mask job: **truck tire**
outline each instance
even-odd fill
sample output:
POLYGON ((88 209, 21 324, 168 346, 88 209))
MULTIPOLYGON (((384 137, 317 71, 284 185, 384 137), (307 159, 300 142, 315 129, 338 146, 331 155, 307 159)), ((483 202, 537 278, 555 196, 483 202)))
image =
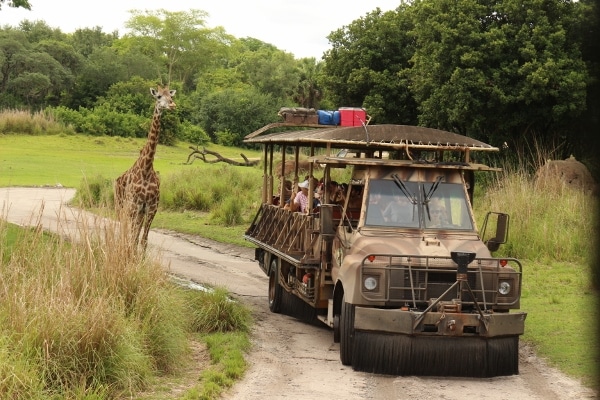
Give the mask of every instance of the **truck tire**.
POLYGON ((278 313, 281 311, 282 297, 282 288, 278 281, 279 273, 278 261, 276 257, 271 262, 271 266, 269 276, 268 295, 269 307, 270 311, 274 313, 278 313))
POLYGON ((339 314, 335 314, 333 318, 333 335, 334 343, 339 343, 340 341, 340 318, 339 314))
POLYGON ((352 361, 354 349, 354 316, 355 306, 352 304, 346 303, 344 294, 342 301, 340 320, 340 359, 343 365, 352 365, 352 361))

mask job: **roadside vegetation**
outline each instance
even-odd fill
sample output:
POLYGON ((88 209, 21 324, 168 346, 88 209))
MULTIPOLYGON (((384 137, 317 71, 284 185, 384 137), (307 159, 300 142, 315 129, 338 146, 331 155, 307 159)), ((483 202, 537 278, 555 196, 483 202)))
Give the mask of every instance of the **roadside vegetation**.
MULTIPOLYGON (((558 183, 545 185, 535 184, 531 168, 506 166, 504 173, 499 174, 476 193, 474 204, 479 224, 488 210, 508 212, 511 216, 509 240, 496 254, 517 257, 523 262, 524 282, 521 308, 528 313, 524 338, 550 364, 590 386, 597 385, 598 365, 597 325, 599 320, 598 289, 593 281, 592 268, 595 262, 595 242, 598 212, 596 199, 579 191, 570 190, 558 183)), ((197 161, 190 165, 183 165, 180 160, 187 159, 190 150, 182 143, 174 148, 159 148, 162 185, 161 207, 152 227, 195 234, 223 242, 249 246, 243 239, 243 232, 251 221, 258 206, 262 167, 234 167, 220 163, 210 164, 197 161)), ((17 185, 18 180, 27 180, 28 185, 45 185, 45 179, 29 172, 25 153, 35 154, 35 171, 54 170, 64 186, 77 187, 77 204, 102 214, 112 213, 112 181, 135 160, 135 149, 143 146, 143 140, 134 139, 124 147, 123 142, 105 138, 90 139, 80 135, 41 136, 33 143, 28 136, 0 136, 0 147, 10 146, 11 150, 4 155, 4 165, 14 165, 9 180, 0 176, 0 186, 17 185), (71 168, 77 157, 86 160, 81 169, 71 168), (108 154, 120 163, 118 167, 104 161, 108 154), (76 142, 83 148, 79 153, 71 151, 76 142), (91 170, 93 178, 84 178, 91 170)), ((248 342, 232 333, 233 337, 214 339, 213 352, 222 356, 223 347, 236 348, 241 359, 248 342)), ((245 149, 227 148, 211 145, 210 149, 232 158, 242 152, 253 158, 258 154, 245 149)), ((209 387, 225 389, 229 381, 210 372, 206 378, 216 381, 209 387)), ((13 245, 3 248, 3 261, 7 260, 19 240, 5 240, 13 245)), ((42 253, 64 249, 66 245, 60 242, 53 245, 56 250, 40 249, 42 253)), ((178 292, 165 283, 164 288, 180 302, 184 301, 173 294, 178 292)), ((208 336, 200 336, 201 341, 208 344, 208 336)), ((242 374, 243 367, 232 375, 242 374)), ((159 268, 152 262, 151 268, 159 268)))
POLYGON ((475 210, 480 224, 489 210, 506 212, 511 216, 508 242, 500 247, 496 255, 506 255, 520 259, 523 265, 523 285, 520 309, 528 313, 523 339, 527 342, 551 365, 598 391, 600 371, 600 345, 596 339, 600 329, 600 295, 595 266, 597 262, 598 204, 597 197, 568 187, 558 180, 536 182, 524 167, 506 166, 505 170, 480 196, 475 198, 475 210))
POLYGON ((187 369, 197 370, 197 362, 205 352, 209 361, 199 375, 183 383, 187 399, 215 398, 243 374, 246 368, 244 353, 249 347, 248 335, 251 322, 249 311, 220 288, 204 291, 184 287, 175 283, 165 274, 159 257, 141 257, 131 252, 128 245, 113 224, 108 223, 98 230, 81 221, 78 234, 85 240, 70 242, 59 236, 34 229, 20 229, 0 221, 0 398, 104 399, 117 398, 149 398, 171 397, 170 386, 161 383, 168 377, 176 377, 187 369))

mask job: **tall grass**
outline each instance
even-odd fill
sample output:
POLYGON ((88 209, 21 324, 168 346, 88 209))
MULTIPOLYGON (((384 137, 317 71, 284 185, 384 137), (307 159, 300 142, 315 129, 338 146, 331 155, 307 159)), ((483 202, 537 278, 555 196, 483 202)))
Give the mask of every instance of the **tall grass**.
POLYGON ((496 210, 510 213, 510 235, 508 243, 504 246, 502 251, 514 257, 542 261, 554 260, 559 261, 566 261, 591 265, 595 252, 595 238, 597 233, 598 203, 595 197, 580 190, 570 188, 558 179, 539 182, 526 169, 508 165, 504 171, 476 202, 481 222, 484 210, 496 210))
POLYGON ((135 254, 111 225, 104 226, 104 233, 101 237, 83 221, 79 221, 81 241, 71 242, 59 236, 49 235, 38 229, 24 230, 12 245, 9 256, 2 245, 3 262, 0 266, 0 356, 10 367, 0 368, 0 398, 78 397, 84 395, 104 393, 109 395, 133 393, 143 387, 155 371, 169 372, 175 369, 186 350, 185 329, 181 300, 159 263, 135 254))
POLYGON ((0 398, 110 398, 132 395, 146 386, 154 374, 176 372, 187 355, 187 336, 192 332, 220 332, 236 329, 247 333, 249 314, 220 291, 213 295, 183 290, 172 283, 160 263, 160 259, 142 255, 132 250, 115 223, 97 218, 92 222, 80 219, 75 241, 44 233, 41 229, 16 230, 0 218, 0 398), (218 319, 220 326, 209 328, 191 323, 188 317, 192 313, 218 319))
MULTIPOLYGON (((195 170, 184 170, 161 177, 160 196, 160 209, 167 212, 192 212, 209 213, 211 222, 227 227, 235 226, 246 223, 250 217, 254 217, 260 198, 260 171, 256 168, 241 168, 228 165, 220 165, 203 174, 195 170)), ((80 206, 87 208, 96 208, 106 204, 112 207, 114 200, 114 181, 100 175, 89 178, 82 179, 74 201, 80 206)))
POLYGON ((29 135, 35 135, 67 133, 74 134, 74 129, 65 126, 57 121, 49 114, 42 112, 31 112, 23 110, 0 110, 0 134, 11 134, 15 133, 29 135))
POLYGON ((598 390, 598 382, 600 359, 600 346, 595 338, 600 331, 599 271, 595 258, 597 250, 598 204, 597 198, 581 190, 570 188, 558 179, 536 180, 533 173, 537 169, 510 165, 505 167, 505 171, 475 199, 476 213, 480 222, 488 210, 510 213, 510 234, 507 243, 500 248, 499 253, 519 258, 523 264, 523 284, 520 308, 528 313, 524 338, 543 357, 553 366, 570 375, 579 379, 588 386, 598 390))

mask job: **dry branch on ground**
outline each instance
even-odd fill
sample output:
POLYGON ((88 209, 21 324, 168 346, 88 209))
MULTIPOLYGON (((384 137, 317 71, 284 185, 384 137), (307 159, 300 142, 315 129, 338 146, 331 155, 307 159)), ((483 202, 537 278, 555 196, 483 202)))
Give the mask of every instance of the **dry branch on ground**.
POLYGON ((244 160, 244 162, 234 160, 224 157, 218 153, 213 151, 208 150, 203 147, 203 149, 199 150, 198 146, 188 146, 193 151, 189 155, 187 160, 185 164, 188 165, 192 164, 195 159, 200 159, 206 163, 211 163, 224 162, 236 166, 253 166, 258 164, 261 160, 249 160, 242 152, 240 155, 244 160), (206 155, 211 155, 217 158, 211 160, 207 159, 206 155))

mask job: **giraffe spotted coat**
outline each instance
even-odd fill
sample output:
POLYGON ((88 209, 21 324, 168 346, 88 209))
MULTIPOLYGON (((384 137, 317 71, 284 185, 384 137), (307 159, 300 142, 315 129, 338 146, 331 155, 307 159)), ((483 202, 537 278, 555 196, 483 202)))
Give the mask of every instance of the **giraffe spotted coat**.
POLYGON ((155 99, 155 105, 152 122, 146 143, 142 149, 138 158, 131 168, 115 180, 115 205, 120 218, 127 218, 130 230, 130 239, 136 247, 140 241, 140 232, 142 247, 146 247, 150 227, 158 208, 160 189, 160 182, 158 174, 154 170, 153 164, 158 142, 160 126, 160 117, 163 110, 170 110, 175 108, 175 104, 172 99, 176 91, 160 85, 157 89, 151 88, 150 92, 155 99))

